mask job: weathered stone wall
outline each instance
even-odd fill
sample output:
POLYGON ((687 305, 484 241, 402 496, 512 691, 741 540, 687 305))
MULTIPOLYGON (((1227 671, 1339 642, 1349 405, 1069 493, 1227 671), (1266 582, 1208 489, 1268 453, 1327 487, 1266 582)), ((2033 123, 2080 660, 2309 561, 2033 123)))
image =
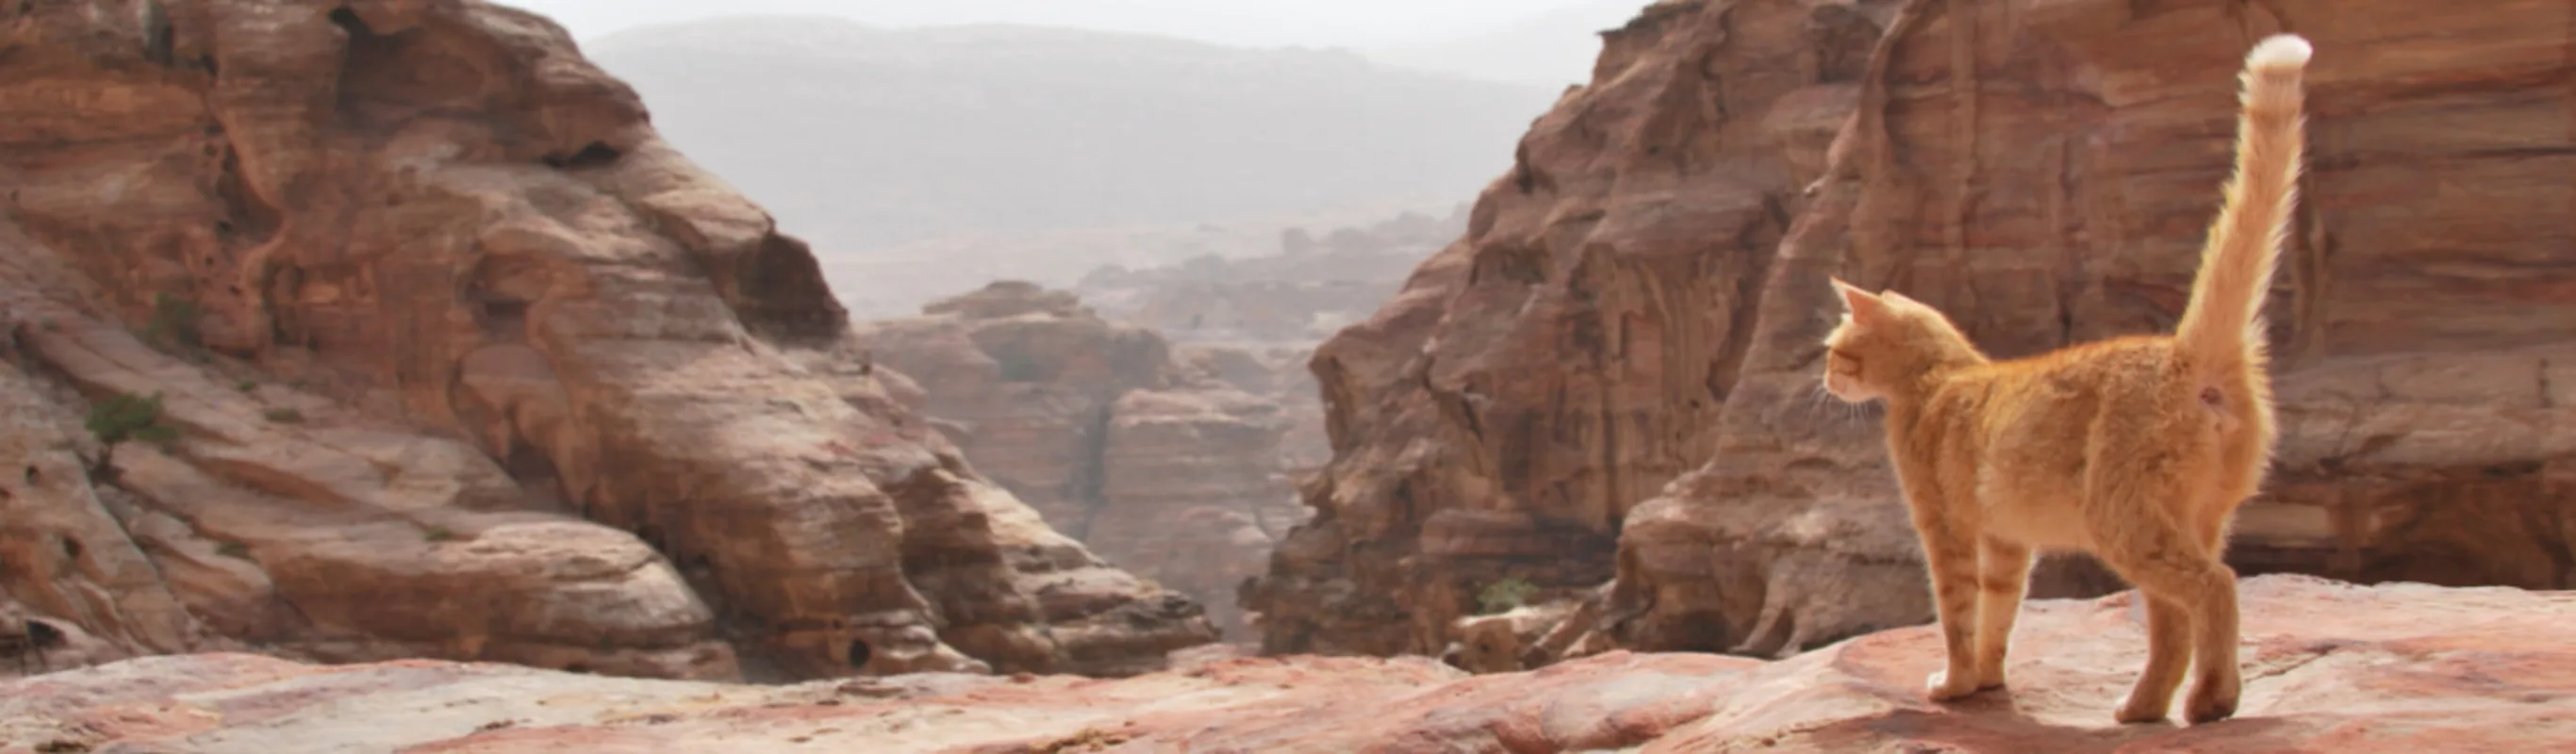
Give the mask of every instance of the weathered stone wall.
MULTIPOLYGON (((1769 652, 1930 618, 1915 544, 1885 466, 1876 421, 1815 396, 1818 343, 1836 314, 1825 276, 1899 290, 1951 313, 1989 352, 2010 357, 2118 334, 2167 330, 2180 311, 2233 142, 2236 67, 2255 38, 2290 29, 2315 41, 2306 193, 2271 313, 2285 436, 2272 484, 2241 514, 2231 558, 2244 572, 2297 571, 2360 579, 2563 588, 2576 580, 2567 363, 2576 355, 2571 240, 2569 5, 2551 0, 2504 0, 2469 11, 2391 0, 2265 2, 1667 0, 1610 36, 1592 85, 1570 93, 1524 140, 1519 166, 1480 199, 1468 236, 1424 264, 1394 303, 1318 351, 1337 457, 1307 496, 1317 520, 1289 537, 1251 595, 1275 651, 1433 652, 1480 585, 1510 574, 1568 590, 1618 572, 1609 625, 1631 646, 1769 652), (1443 550, 1447 522, 1501 518, 1522 549, 1443 550)), ((2079 560, 2044 569, 2041 594, 2083 594, 2117 587, 2079 560)))

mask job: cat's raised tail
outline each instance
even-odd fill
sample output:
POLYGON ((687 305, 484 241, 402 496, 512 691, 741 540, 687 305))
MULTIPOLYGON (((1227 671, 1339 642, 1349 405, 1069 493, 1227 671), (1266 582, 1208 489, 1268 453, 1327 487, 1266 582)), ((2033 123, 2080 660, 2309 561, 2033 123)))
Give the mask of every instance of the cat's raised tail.
POLYGON ((2242 77, 2242 106, 2233 176, 2225 188, 2223 209, 2210 230, 2187 308, 2180 319, 2175 338, 2178 349, 2204 384, 2244 370, 2264 368, 2268 360, 2261 307, 2270 287, 2296 195, 2303 150, 2303 72, 2313 53, 2311 44, 2295 34, 2280 34, 2263 39, 2248 53, 2242 77))

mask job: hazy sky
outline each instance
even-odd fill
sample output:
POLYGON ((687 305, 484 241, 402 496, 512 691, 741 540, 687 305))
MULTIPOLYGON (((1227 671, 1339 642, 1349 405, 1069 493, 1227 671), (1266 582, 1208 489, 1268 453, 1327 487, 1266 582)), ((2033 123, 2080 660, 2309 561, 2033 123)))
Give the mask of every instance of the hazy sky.
POLYGON ((1290 45, 1368 47, 1477 32, 1581 0, 725 0, 497 0, 547 14, 566 26, 577 39, 590 39, 628 27, 727 15, 788 13, 838 15, 873 24, 900 26, 990 22, 1013 22, 1171 35, 1238 45, 1267 46, 1290 45))

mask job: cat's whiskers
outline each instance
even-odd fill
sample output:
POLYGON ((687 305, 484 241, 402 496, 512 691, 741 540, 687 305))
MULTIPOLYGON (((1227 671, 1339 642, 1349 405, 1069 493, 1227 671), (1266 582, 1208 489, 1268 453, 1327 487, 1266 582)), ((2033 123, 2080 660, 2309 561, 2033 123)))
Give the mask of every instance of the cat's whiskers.
POLYGON ((1823 380, 1819 379, 1811 384, 1811 388, 1808 392, 1808 417, 1829 421, 1837 420, 1828 404, 1842 403, 1827 389, 1823 380))

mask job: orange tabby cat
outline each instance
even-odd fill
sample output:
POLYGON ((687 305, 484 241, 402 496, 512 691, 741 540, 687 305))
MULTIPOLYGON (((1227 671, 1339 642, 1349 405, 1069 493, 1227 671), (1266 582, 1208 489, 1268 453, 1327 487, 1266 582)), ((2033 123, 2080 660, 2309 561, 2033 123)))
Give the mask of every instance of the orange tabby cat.
POLYGON ((1940 312, 1895 292, 1872 294, 1834 280, 1849 312, 1828 339, 1827 391, 1846 402, 1885 401, 1889 449, 1928 562, 1948 665, 1927 680, 1929 698, 1946 701, 2003 685, 2006 644, 2022 598, 2034 548, 2090 551, 2139 589, 2147 604, 2148 663, 2115 717, 2124 724, 2162 720, 2187 668, 2197 659, 2198 676, 2186 704, 2186 718, 2196 724, 2230 717, 2240 699, 2235 574, 2221 559, 2233 510, 2257 491, 2276 436, 2261 313, 2294 196, 2302 149, 2302 74, 2313 49, 2302 37, 2281 34, 2261 41, 2247 56, 2235 172, 2204 248, 2190 301, 2173 336, 2137 336, 2079 345, 2027 359, 1991 362, 1940 312))

